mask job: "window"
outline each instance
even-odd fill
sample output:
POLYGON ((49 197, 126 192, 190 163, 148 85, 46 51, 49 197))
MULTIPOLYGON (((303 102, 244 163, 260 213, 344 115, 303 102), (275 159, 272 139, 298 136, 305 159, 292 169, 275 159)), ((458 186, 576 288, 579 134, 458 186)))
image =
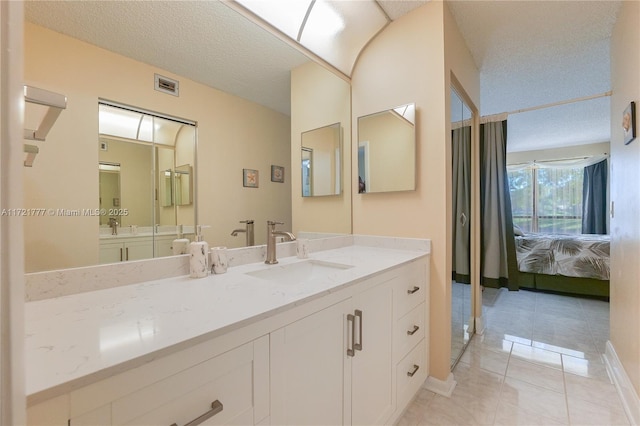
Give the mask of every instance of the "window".
POLYGON ((527 232, 563 234, 580 234, 582 223, 582 207, 583 167, 557 168, 534 166, 523 168, 511 168, 508 173, 512 206, 513 222, 527 232))

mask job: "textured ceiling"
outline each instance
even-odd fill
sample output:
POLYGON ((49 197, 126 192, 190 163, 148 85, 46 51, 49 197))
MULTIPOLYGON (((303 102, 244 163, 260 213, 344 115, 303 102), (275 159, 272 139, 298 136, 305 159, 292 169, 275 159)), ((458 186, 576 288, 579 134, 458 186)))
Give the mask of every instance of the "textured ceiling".
POLYGON ((27 20, 59 32, 219 89, 253 101, 286 114, 290 114, 290 70, 308 61, 307 57, 218 1, 26 1, 25 14, 27 20))
MULTIPOLYGON (((309 60, 303 54, 249 21, 218 1, 26 1, 25 6, 26 19, 35 23, 261 104, 286 114, 290 113, 290 70, 309 60)), ((619 1, 475 1, 453 0, 448 4, 481 74, 481 116, 507 112, 608 92, 611 88, 609 65, 609 37, 620 5, 619 1)), ((595 100, 509 115, 509 152, 597 142, 609 139, 609 98, 595 100)), ((392 21, 427 1, 377 0, 392 21)))
MULTIPOLYGON (((226 6, 224 1, 40 1, 26 0, 25 15, 28 21, 171 72, 176 74, 258 103, 288 115, 290 114, 290 70, 308 61, 306 56, 226 6)), ((381 0, 377 2, 393 20, 421 5, 426 1, 381 0)))
MULTIPOLYGON (((611 90, 609 53, 609 39, 620 5, 620 1, 451 1, 449 6, 481 73, 481 116, 520 110, 604 93, 611 90)), ((610 133, 609 97, 509 115, 508 151, 518 151, 608 141, 610 133)))

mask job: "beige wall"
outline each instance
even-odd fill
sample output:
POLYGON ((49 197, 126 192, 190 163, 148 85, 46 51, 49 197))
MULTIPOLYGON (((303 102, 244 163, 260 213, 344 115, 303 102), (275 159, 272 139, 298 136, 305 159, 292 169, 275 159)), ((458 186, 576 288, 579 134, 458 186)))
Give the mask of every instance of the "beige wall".
MULTIPOLYGON (((191 165, 194 171, 193 157, 195 159, 195 146, 193 142, 196 138, 196 128, 189 126, 183 126, 180 131, 176 136, 175 147, 175 162, 174 167, 179 167, 185 165, 191 165)), ((188 225, 195 225, 194 219, 195 204, 193 197, 195 193, 195 177, 191 176, 190 184, 192 185, 191 193, 192 201, 190 205, 176 205, 176 212, 177 224, 188 225)), ((225 230, 213 230, 216 232, 225 232, 225 230)), ((241 242, 236 242, 236 244, 241 244, 241 242)))
MULTIPOLYGON (((340 233, 351 233, 351 135, 350 84, 317 64, 311 62, 292 70, 291 78, 291 176, 293 227, 294 234, 300 231, 340 233), (302 197, 301 172, 301 133, 333 124, 338 122, 341 124, 343 137, 342 162, 343 190, 340 195, 317 197, 302 197)), ((285 180, 289 179, 285 174, 285 180)))
MULTIPOLYGON (((400 105, 410 103, 416 103, 417 169, 416 191, 372 194, 354 194, 353 207, 353 233, 424 238, 432 239, 430 311, 430 374, 441 381, 447 378, 450 368, 451 275, 450 208, 451 168, 449 94, 450 76, 453 72, 475 104, 479 103, 479 74, 447 8, 441 1, 432 1, 393 22, 373 40, 362 53, 355 67, 352 79, 352 116, 355 123, 358 117, 400 105)), ((355 170, 358 164, 354 145, 352 166, 355 170)), ((352 175, 352 186, 357 183, 357 173, 352 175)))
MULTIPOLYGON (((213 226, 203 233, 210 245, 244 246, 244 238, 234 238, 229 235, 242 219, 256 220, 256 243, 265 243, 266 220, 275 219, 291 223, 291 185, 270 182, 270 168, 272 164, 285 166, 290 164, 290 118, 282 114, 231 95, 34 25, 25 22, 25 83, 64 94, 68 99, 67 109, 62 112, 45 142, 40 144, 40 151, 33 168, 24 168, 25 207, 42 208, 86 209, 98 207, 98 147, 98 97, 193 120, 198 122, 198 215, 200 223, 213 226), (180 80, 180 98, 165 94, 153 89, 154 72, 180 80), (242 168, 258 169, 260 173, 260 187, 256 189, 242 187, 242 168)), ((25 219, 25 238, 27 271, 46 270, 95 264, 98 259, 98 240, 97 221, 95 217, 33 217, 25 219)))
MULTIPOLYGON (((636 394, 640 394, 640 264, 640 174, 640 134, 628 145, 624 145, 621 125, 622 113, 631 101, 640 102, 640 51, 637 44, 640 39, 640 2, 632 1, 624 1, 618 15, 618 20, 614 28, 611 43, 611 65, 612 87, 611 108, 611 199, 615 204, 615 214, 611 221, 610 340, 634 387, 636 394)), ((636 116, 636 127, 640 124, 636 116)))

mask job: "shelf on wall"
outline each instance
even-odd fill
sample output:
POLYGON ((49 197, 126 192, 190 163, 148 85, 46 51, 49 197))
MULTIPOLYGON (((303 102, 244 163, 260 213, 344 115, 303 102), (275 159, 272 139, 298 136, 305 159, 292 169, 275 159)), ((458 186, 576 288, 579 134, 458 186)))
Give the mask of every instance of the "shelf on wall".
MULTIPOLYGON (((60 114, 62 110, 66 109, 67 101, 66 96, 46 90, 26 85, 24 87, 24 102, 40 105, 47 107, 46 112, 38 125, 35 129, 24 129, 24 140, 45 141, 46 137, 60 114)), ((32 166, 39 149, 36 145, 28 144, 24 144, 24 151, 27 155, 24 164, 27 168, 32 166)))

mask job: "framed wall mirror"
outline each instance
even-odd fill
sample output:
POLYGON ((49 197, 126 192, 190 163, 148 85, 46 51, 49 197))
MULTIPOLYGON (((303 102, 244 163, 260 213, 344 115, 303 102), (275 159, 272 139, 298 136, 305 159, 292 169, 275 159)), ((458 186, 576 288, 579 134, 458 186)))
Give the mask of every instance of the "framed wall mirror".
POLYGON ((359 193, 367 193, 405 191, 416 190, 416 161, 415 104, 412 103, 358 118, 358 163, 359 193))
POLYGON ((338 195, 342 193, 342 160, 341 156, 342 146, 342 131, 340 122, 327 126, 308 131, 302 133, 301 138, 302 197, 308 197, 338 195))

